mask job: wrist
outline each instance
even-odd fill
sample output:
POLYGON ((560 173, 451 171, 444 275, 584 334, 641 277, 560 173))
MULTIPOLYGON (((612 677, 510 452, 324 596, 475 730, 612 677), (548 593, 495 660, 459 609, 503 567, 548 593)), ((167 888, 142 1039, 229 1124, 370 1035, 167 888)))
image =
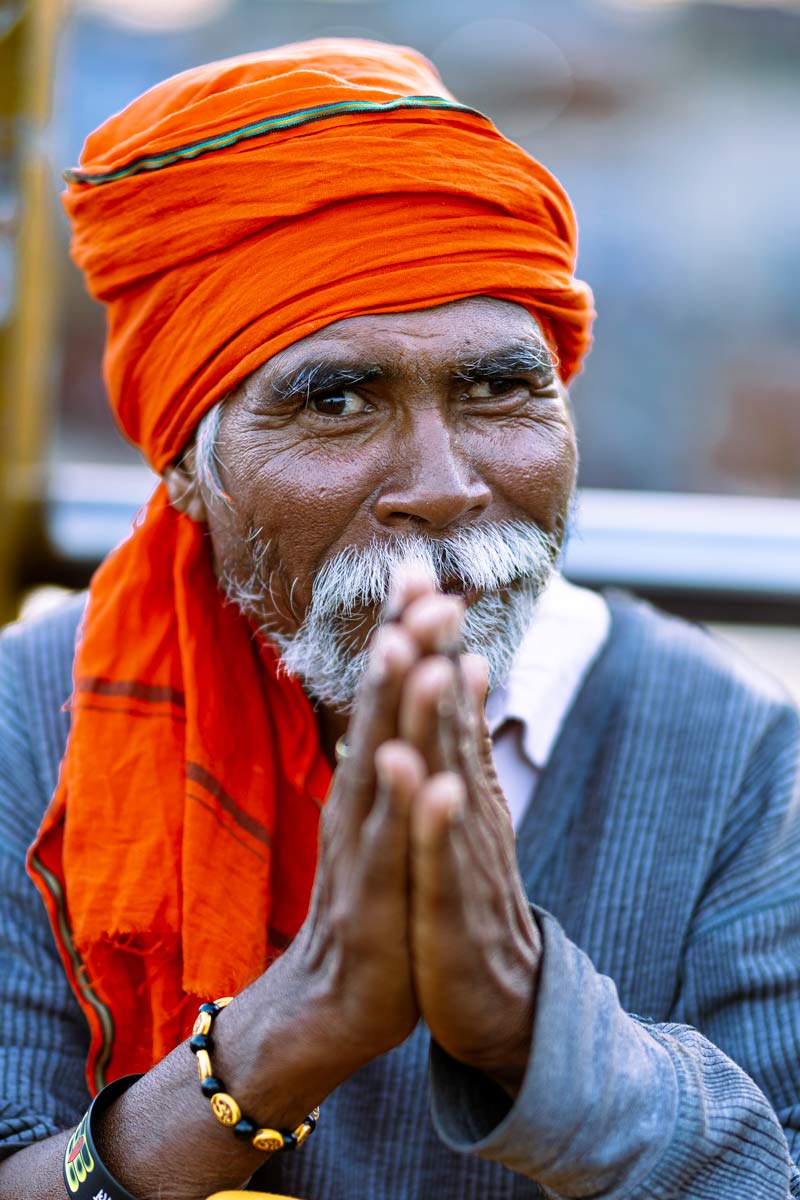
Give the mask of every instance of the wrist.
MULTIPOLYGON (((270 970, 219 1014, 214 1023, 213 1074, 221 1078, 244 1111, 261 1123, 277 1127, 294 1128, 318 1104, 366 1061, 339 1033, 342 1027, 337 1009, 294 971, 285 970, 283 960, 277 961, 270 970)), ((187 1047, 190 1071, 196 1072, 187 1047)))
POLYGON ((538 972, 534 971, 525 984, 524 977, 516 994, 512 996, 507 995, 502 1007, 503 1015, 502 1030, 494 1029, 490 1035, 486 1035, 464 1052, 451 1051, 454 1057, 492 1079, 514 1100, 519 1094, 529 1065, 535 1020, 538 972))
POLYGON ((527 1069, 530 1053, 530 1038, 527 1046, 520 1049, 516 1055, 498 1066, 483 1072, 491 1079, 501 1087, 512 1100, 516 1099, 522 1087, 527 1069))
POLYGON ((67 1195, 79 1200, 90 1200, 99 1195, 107 1196, 111 1200, 136 1200, 110 1170, 100 1150, 103 1145, 103 1118, 111 1104, 139 1079, 142 1075, 130 1075, 116 1080, 102 1089, 95 1097, 66 1144, 63 1167, 63 1177, 67 1195))

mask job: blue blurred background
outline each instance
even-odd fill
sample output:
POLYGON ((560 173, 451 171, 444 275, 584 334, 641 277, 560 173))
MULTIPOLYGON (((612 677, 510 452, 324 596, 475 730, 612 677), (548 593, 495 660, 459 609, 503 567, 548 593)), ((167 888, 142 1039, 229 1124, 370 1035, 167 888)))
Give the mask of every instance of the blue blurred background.
MULTIPOLYGON (((593 355, 573 394, 583 440, 583 483, 587 486, 800 495, 800 9, 610 0, 461 0, 341 3, 257 0, 86 0, 73 6, 58 52, 49 150, 56 168, 76 162, 85 133, 158 80, 203 60, 325 33, 358 35, 413 44, 431 57, 455 95, 490 114, 501 129, 557 173, 572 198, 580 220, 580 273, 595 290, 599 318, 593 355)), ((122 453, 110 433, 97 368, 103 321, 85 299, 78 274, 64 271, 66 325, 61 389, 64 453, 122 453)))
POLYGON ((682 0, 436 0, 46 0, 0 4, 0 53, 18 57, 15 94, 5 75, 0 210, 0 415, 5 423, 6 562, 5 595, 47 577, 77 583, 123 528, 151 482, 115 429, 105 405, 100 370, 104 320, 68 259, 66 224, 57 201, 60 169, 75 162, 86 133, 146 87, 197 62, 313 36, 353 35, 412 44, 429 56, 458 97, 481 110, 559 176, 573 200, 581 229, 579 273, 596 292, 596 346, 572 393, 582 447, 583 520, 566 564, 575 577, 594 584, 624 583, 691 614, 752 625, 781 624, 780 662, 800 652, 800 533, 800 3, 694 3, 682 0), (26 206, 37 222, 26 243, 20 208, 26 206), (42 168, 38 185, 24 178, 32 160, 42 168), (21 337, 29 373, 14 363, 21 337), (13 416, 32 405, 39 418, 13 416), (12 381, 26 378, 23 396, 12 381))

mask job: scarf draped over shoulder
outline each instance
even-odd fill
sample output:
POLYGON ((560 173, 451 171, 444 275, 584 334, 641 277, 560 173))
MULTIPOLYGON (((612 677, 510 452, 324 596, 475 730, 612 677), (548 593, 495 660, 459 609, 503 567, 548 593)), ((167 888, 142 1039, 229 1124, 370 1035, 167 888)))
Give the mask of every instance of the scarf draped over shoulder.
MULTIPOLYGON (((190 70, 152 88, 88 137, 79 165, 66 173, 65 205, 73 228, 72 254, 108 317, 104 373, 111 407, 122 430, 159 473, 180 456, 203 414, 278 351, 333 322, 358 314, 419 310, 477 294, 518 302, 535 316, 554 352, 564 383, 575 374, 589 345, 593 303, 588 288, 575 278, 576 225, 565 191, 546 169, 498 132, 488 117, 454 99, 426 60, 410 49, 348 39, 325 39, 251 54, 190 70)), ((217 589, 205 529, 171 509, 161 485, 124 543, 103 563, 92 582, 76 653, 70 735, 56 791, 29 856, 29 870, 44 898, 66 970, 92 1030, 87 1076, 92 1091, 124 1073, 146 1070, 186 1035, 198 999, 239 991, 289 943, 305 917, 313 879, 319 814, 331 779, 310 705, 297 681, 278 670, 277 656, 217 589)))

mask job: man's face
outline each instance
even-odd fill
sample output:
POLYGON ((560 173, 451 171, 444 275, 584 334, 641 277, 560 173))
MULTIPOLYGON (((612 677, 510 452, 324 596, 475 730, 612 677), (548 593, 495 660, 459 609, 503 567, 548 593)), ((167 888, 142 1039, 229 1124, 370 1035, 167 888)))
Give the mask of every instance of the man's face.
MULTIPOLYGON (((315 583, 348 588, 357 565, 372 580, 377 569, 370 555, 401 546, 401 558, 417 558, 415 546, 440 552, 456 540, 462 550, 433 562, 441 587, 462 592, 476 619, 491 599, 497 612, 477 640, 494 638, 497 615, 519 591, 518 580, 493 589, 489 559, 497 558, 491 535, 512 548, 524 574, 538 571, 539 558, 549 567, 563 535, 576 467, 575 440, 564 396, 534 319, 517 305, 480 296, 410 313, 362 316, 339 321, 280 352, 245 381, 222 407, 218 448, 221 481, 232 502, 209 504, 209 525, 217 568, 229 592, 286 650, 303 626, 315 583), (470 564, 487 556, 487 570, 470 573, 470 564), (537 538, 533 562, 526 547, 529 534, 537 538)), ((348 659, 358 652, 374 624, 384 582, 358 595, 348 594, 337 634, 348 659)), ((346 707, 349 699, 311 680, 309 690, 323 701, 346 707)), ((303 666, 288 655, 291 667, 303 675, 303 666)))

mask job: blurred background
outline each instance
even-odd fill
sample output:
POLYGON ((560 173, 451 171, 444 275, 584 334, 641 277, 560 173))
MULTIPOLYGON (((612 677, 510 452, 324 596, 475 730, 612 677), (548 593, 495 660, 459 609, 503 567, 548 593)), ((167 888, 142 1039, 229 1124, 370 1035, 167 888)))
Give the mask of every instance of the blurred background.
POLYGON ((0 621, 50 597, 47 587, 83 587, 97 561, 123 536, 154 480, 113 424, 104 401, 101 368, 103 318, 68 259, 68 232, 58 199, 61 169, 76 162, 87 132, 163 77, 210 59, 318 35, 352 35, 412 44, 429 56, 458 98, 480 109, 559 176, 573 200, 581 229, 579 275, 593 286, 599 314, 594 351, 572 392, 582 450, 580 516, 565 562, 568 576, 594 586, 624 586, 715 627, 800 693, 800 3, 695 3, 687 0, 269 0, 0 0, 0 621))

